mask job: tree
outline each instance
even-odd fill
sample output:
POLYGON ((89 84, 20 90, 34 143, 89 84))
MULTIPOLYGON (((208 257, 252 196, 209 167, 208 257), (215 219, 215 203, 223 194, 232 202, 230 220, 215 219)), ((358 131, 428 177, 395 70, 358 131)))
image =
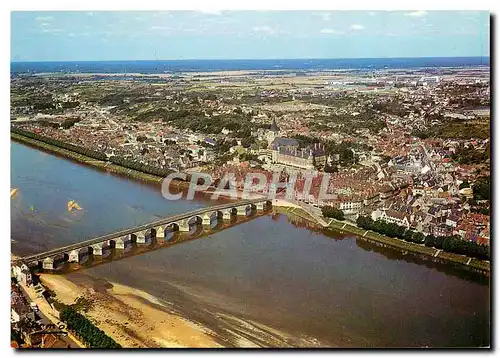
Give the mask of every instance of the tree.
POLYGON ((470 187, 470 185, 468 181, 466 180, 459 185, 459 189, 468 188, 470 187))
POLYGON ((393 223, 387 223, 381 220, 373 221, 371 218, 360 215, 356 221, 357 225, 362 228, 367 230, 371 230, 387 236, 397 237, 406 241, 421 244, 448 252, 475 257, 482 260, 490 260, 490 248, 487 246, 464 240, 459 236, 448 236, 444 237, 440 236, 426 235, 420 232, 416 232, 393 223))
POLYGON ((432 235, 427 235, 425 239, 425 246, 430 247, 434 247, 436 243, 436 237, 432 235))
POLYGON ((476 181, 473 186, 473 190, 474 198, 477 200, 490 200, 490 176, 485 176, 476 180, 476 181))
POLYGON ((67 306, 61 311, 60 316, 61 320, 67 324, 67 328, 81 338, 86 345, 92 348, 120 348, 122 347, 85 317, 79 313, 74 308, 67 306))
POLYGON ((413 242, 420 244, 424 243, 425 241, 425 236, 424 234, 420 232, 416 232, 413 236, 413 242))
POLYGON ((407 241, 412 242, 413 240, 414 231, 409 229, 405 231, 404 236, 404 240, 407 241))
POLYGON ((344 214, 342 210, 335 208, 331 206, 323 206, 321 210, 322 210, 322 215, 326 217, 330 217, 341 221, 345 220, 344 214))

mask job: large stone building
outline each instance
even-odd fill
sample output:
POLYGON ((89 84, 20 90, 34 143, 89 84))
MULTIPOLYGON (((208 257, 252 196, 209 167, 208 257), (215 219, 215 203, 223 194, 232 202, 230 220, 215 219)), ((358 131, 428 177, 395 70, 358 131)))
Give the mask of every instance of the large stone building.
POLYGON ((272 144, 272 162, 276 164, 281 164, 287 166, 308 170, 313 170, 316 168, 320 168, 325 166, 327 157, 323 147, 319 143, 315 143, 313 147, 299 149, 299 143, 294 139, 276 137, 272 144))

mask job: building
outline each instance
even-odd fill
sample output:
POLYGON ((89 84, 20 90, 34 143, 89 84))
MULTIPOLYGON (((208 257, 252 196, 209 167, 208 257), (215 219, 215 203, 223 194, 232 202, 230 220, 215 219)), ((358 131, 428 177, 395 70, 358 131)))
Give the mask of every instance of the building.
POLYGON ((11 303, 11 317, 13 322, 16 323, 27 319, 33 321, 35 320, 35 316, 33 311, 26 301, 26 300, 19 296, 11 303))
POLYGON ((410 227, 410 223, 411 221, 408 214, 394 210, 390 209, 382 210, 378 209, 373 211, 371 216, 373 220, 381 220, 389 223, 393 223, 408 228, 410 227))
POLYGON ((21 266, 13 266, 13 271, 14 275, 18 281, 19 282, 23 284, 28 286, 31 285, 32 281, 31 271, 29 270, 28 266, 23 263, 21 266))
POLYGON ((327 157, 323 147, 322 148, 318 142, 311 148, 299 148, 299 144, 295 139, 276 137, 272 143, 272 154, 271 161, 276 164, 281 164, 283 165, 306 170, 314 170, 315 168, 324 167, 326 163, 327 157))
POLYGON ((361 200, 356 200, 352 199, 354 200, 349 200, 343 201, 339 203, 339 210, 343 210, 344 214, 349 214, 358 213, 361 209, 363 206, 363 201, 361 200))
POLYGON ((459 220, 459 217, 455 215, 449 215, 446 219, 446 225, 451 227, 456 228, 458 224, 459 220))
POLYGON ((280 129, 277 124, 274 118, 273 120, 270 128, 267 132, 265 136, 266 140, 270 143, 274 141, 274 139, 280 136, 280 129))

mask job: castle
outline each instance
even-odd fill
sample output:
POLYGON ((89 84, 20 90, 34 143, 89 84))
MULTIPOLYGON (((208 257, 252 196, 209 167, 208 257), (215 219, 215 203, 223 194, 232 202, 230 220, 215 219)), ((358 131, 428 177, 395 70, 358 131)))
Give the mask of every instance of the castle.
POLYGON ((272 153, 271 160, 273 164, 279 164, 305 170, 313 170, 317 168, 321 168, 325 166, 327 158, 324 148, 320 143, 315 143, 312 147, 304 148, 300 148, 298 141, 292 138, 279 137, 281 132, 274 119, 269 130, 266 135, 268 140, 271 144, 271 149, 272 153))

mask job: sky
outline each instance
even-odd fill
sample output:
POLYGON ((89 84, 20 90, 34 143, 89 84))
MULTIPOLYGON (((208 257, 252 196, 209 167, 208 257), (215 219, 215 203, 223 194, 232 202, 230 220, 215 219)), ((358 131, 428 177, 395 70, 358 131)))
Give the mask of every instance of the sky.
POLYGON ((489 13, 484 11, 418 11, 155 11, 131 11, 15 12, 11 12, 11 61, 82 61, 127 60, 220 59, 344 58, 489 56, 489 13))

